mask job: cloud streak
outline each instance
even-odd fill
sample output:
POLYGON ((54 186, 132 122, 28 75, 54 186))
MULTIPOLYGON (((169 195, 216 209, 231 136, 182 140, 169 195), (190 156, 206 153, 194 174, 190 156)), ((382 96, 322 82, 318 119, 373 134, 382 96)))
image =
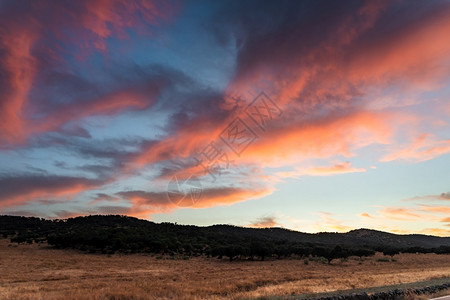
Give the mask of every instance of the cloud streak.
MULTIPOLYGON (((83 105, 78 102, 73 103, 62 111, 58 111, 52 116, 38 122, 33 120, 37 117, 30 113, 32 104, 30 100, 36 91, 42 92, 37 84, 50 73, 71 75, 72 71, 67 69, 67 55, 73 54, 74 49, 79 50, 77 59, 81 59, 81 55, 91 54, 96 51, 107 52, 107 39, 113 37, 126 38, 126 28, 140 28, 140 32, 149 32, 151 26, 159 25, 162 20, 167 20, 175 12, 166 4, 160 4, 155 1, 133 1, 133 3, 123 3, 119 1, 78 1, 69 7, 65 2, 51 3, 44 1, 35 1, 31 4, 25 2, 18 4, 10 1, 2 5, 0 16, 1 21, 0 42, 0 65, 2 70, 0 86, 0 147, 9 147, 26 142, 30 135, 56 129, 70 120, 96 114, 105 114, 131 107, 143 108, 142 95, 134 94, 129 90, 119 91, 106 97, 101 97, 83 105)), ((72 80, 70 76, 62 77, 58 80, 72 80)))
POLYGON ((21 176, 12 176, 0 178, 0 206, 3 207, 20 205, 37 199, 48 198, 58 198, 63 197, 69 199, 86 190, 93 189, 105 183, 102 180, 79 177, 57 176, 52 175, 44 176, 30 174, 26 174, 21 176))
MULTIPOLYGON (((318 176, 332 186, 315 186, 317 190, 335 188, 333 180, 342 175, 343 182, 364 176, 372 181, 363 185, 368 195, 384 197, 376 183, 390 170, 399 175, 402 167, 421 163, 434 168, 438 158, 447 163, 450 151, 449 125, 450 40, 441 37, 450 36, 450 4, 442 1, 377 2, 357 1, 300 1, 162 2, 150 0, 53 2, 39 0, 19 2, 5 0, 0 7, 0 206, 11 211, 29 211, 46 201, 48 215, 63 216, 108 211, 146 217, 161 213, 168 215, 178 208, 168 198, 165 190, 173 176, 192 176, 203 183, 203 196, 190 208, 195 209, 232 205, 251 199, 287 197, 278 187, 294 181, 300 185, 318 176), (238 156, 219 137, 237 115, 253 132, 256 139, 238 156), (262 129, 244 112, 247 106, 262 90, 282 111, 262 129), (213 143, 221 148, 229 160, 226 168, 206 169, 196 160, 213 143)), ((365 211, 358 216, 369 222, 436 222, 444 217, 448 195, 441 190, 426 196, 414 198, 416 207, 387 205, 377 211, 365 211)), ((314 225, 315 230, 347 230, 353 227, 350 221, 340 221, 336 214, 320 214, 321 221, 314 225)), ((274 226, 278 220, 250 215, 246 220, 255 220, 254 226, 274 226)), ((423 230, 439 231, 424 224, 423 230)))

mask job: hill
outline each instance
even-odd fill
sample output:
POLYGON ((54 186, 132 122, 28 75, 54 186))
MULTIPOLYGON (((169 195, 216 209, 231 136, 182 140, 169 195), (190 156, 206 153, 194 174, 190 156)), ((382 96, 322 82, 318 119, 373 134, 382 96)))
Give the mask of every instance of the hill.
POLYGON ((219 232, 224 232, 246 236, 257 236, 261 238, 275 240, 285 240, 293 242, 306 243, 316 243, 332 245, 340 244, 349 245, 364 245, 400 248, 409 247, 415 247, 432 248, 442 246, 450 246, 450 237, 442 237, 427 235, 416 234, 404 235, 395 234, 369 229, 359 229, 350 231, 346 233, 340 233, 326 232, 310 234, 281 228, 249 228, 226 225, 214 225, 209 227, 219 232))
POLYGON ((400 252, 421 252, 450 253, 450 237, 440 237, 416 234, 400 235, 368 229, 359 229, 344 233, 304 233, 281 228, 248 228, 229 225, 216 225, 205 227, 167 223, 156 223, 127 216, 109 215, 96 215, 58 220, 48 220, 34 217, 0 216, 0 235, 19 243, 45 242, 57 248, 73 248, 90 252, 114 253, 119 251, 124 253, 143 252, 190 255, 225 256, 231 260, 236 257, 247 258, 276 256, 279 258, 292 255, 308 256, 309 255, 326 257, 329 262, 334 258, 352 255, 372 255, 376 250, 391 255, 400 252))

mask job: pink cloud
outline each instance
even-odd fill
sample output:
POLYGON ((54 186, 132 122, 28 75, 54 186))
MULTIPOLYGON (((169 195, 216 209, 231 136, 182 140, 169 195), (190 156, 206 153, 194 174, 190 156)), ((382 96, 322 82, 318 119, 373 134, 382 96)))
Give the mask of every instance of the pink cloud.
POLYGON ((257 220, 253 222, 248 225, 250 227, 259 228, 278 227, 279 227, 279 225, 276 220, 275 217, 262 217, 257 220))
POLYGON ((62 62, 63 48, 71 49, 78 48, 76 52, 80 57, 87 52, 97 49, 106 51, 105 43, 107 38, 114 36, 124 37, 126 29, 132 27, 136 29, 141 28, 141 32, 145 32, 144 28, 148 28, 148 24, 157 25, 163 20, 169 19, 176 9, 171 8, 168 4, 154 1, 135 1, 125 2, 116 0, 108 1, 95 0, 91 1, 80 0, 67 7, 64 2, 35 2, 31 5, 24 4, 12 5, 5 3, 2 7, 2 12, 0 16, 0 49, 2 53, 0 60, 0 67, 2 71, 2 89, 0 89, 0 146, 6 147, 25 143, 30 135, 57 128, 65 122, 85 116, 93 115, 109 114, 113 111, 118 112, 131 106, 145 107, 141 96, 124 91, 119 92, 115 95, 109 95, 109 99, 100 99, 84 106, 85 111, 81 112, 74 104, 69 111, 58 112, 39 122, 36 127, 35 116, 27 114, 30 101, 30 91, 37 80, 36 75, 50 64, 56 64, 63 69, 62 62), (55 39, 59 40, 57 45, 44 45, 46 41, 50 43, 55 39), (74 116, 70 115, 75 112, 74 116))
POLYGON ((325 167, 317 167, 307 168, 303 169, 299 168, 294 171, 277 173, 278 176, 285 177, 297 177, 306 175, 307 176, 328 176, 342 174, 362 172, 366 172, 366 169, 362 168, 356 168, 352 166, 350 162, 341 162, 343 163, 338 163, 331 166, 325 167))
POLYGON ((415 139, 411 144, 403 147, 388 154, 381 158, 381 161, 386 162, 396 160, 404 160, 418 162, 434 159, 434 158, 450 153, 450 139, 446 140, 437 140, 429 134, 422 134, 415 139))
MULTIPOLYGON (((272 193, 273 189, 269 187, 250 187, 246 188, 224 187, 219 188, 211 188, 203 189, 201 196, 195 203, 191 203, 186 207, 195 208, 204 208, 213 207, 219 205, 230 205, 250 199, 259 199, 272 193)), ((132 205, 129 209, 128 214, 137 217, 147 217, 150 215, 157 213, 169 213, 175 209, 182 207, 177 205, 171 201, 166 192, 125 191, 117 194, 130 201, 132 205)))

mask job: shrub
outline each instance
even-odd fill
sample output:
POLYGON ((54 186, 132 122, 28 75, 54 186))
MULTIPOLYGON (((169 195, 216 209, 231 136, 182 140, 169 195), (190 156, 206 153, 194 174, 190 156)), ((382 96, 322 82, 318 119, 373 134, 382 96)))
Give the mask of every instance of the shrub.
POLYGON ((390 260, 386 258, 381 258, 377 259, 377 262, 389 262, 390 260))

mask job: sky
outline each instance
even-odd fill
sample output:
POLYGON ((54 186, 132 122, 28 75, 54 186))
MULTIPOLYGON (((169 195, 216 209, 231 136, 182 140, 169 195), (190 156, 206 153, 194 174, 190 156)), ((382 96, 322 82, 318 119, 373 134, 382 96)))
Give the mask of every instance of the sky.
POLYGON ((450 38, 450 1, 372 1, 152 1, 89 0, 69 1, 30 1, 0 0, 0 214, 34 216, 54 219, 94 214, 120 214, 161 222, 198 225, 227 224, 256 227, 281 227, 306 232, 344 232, 359 228, 369 228, 403 234, 417 233, 450 237, 450 38))

